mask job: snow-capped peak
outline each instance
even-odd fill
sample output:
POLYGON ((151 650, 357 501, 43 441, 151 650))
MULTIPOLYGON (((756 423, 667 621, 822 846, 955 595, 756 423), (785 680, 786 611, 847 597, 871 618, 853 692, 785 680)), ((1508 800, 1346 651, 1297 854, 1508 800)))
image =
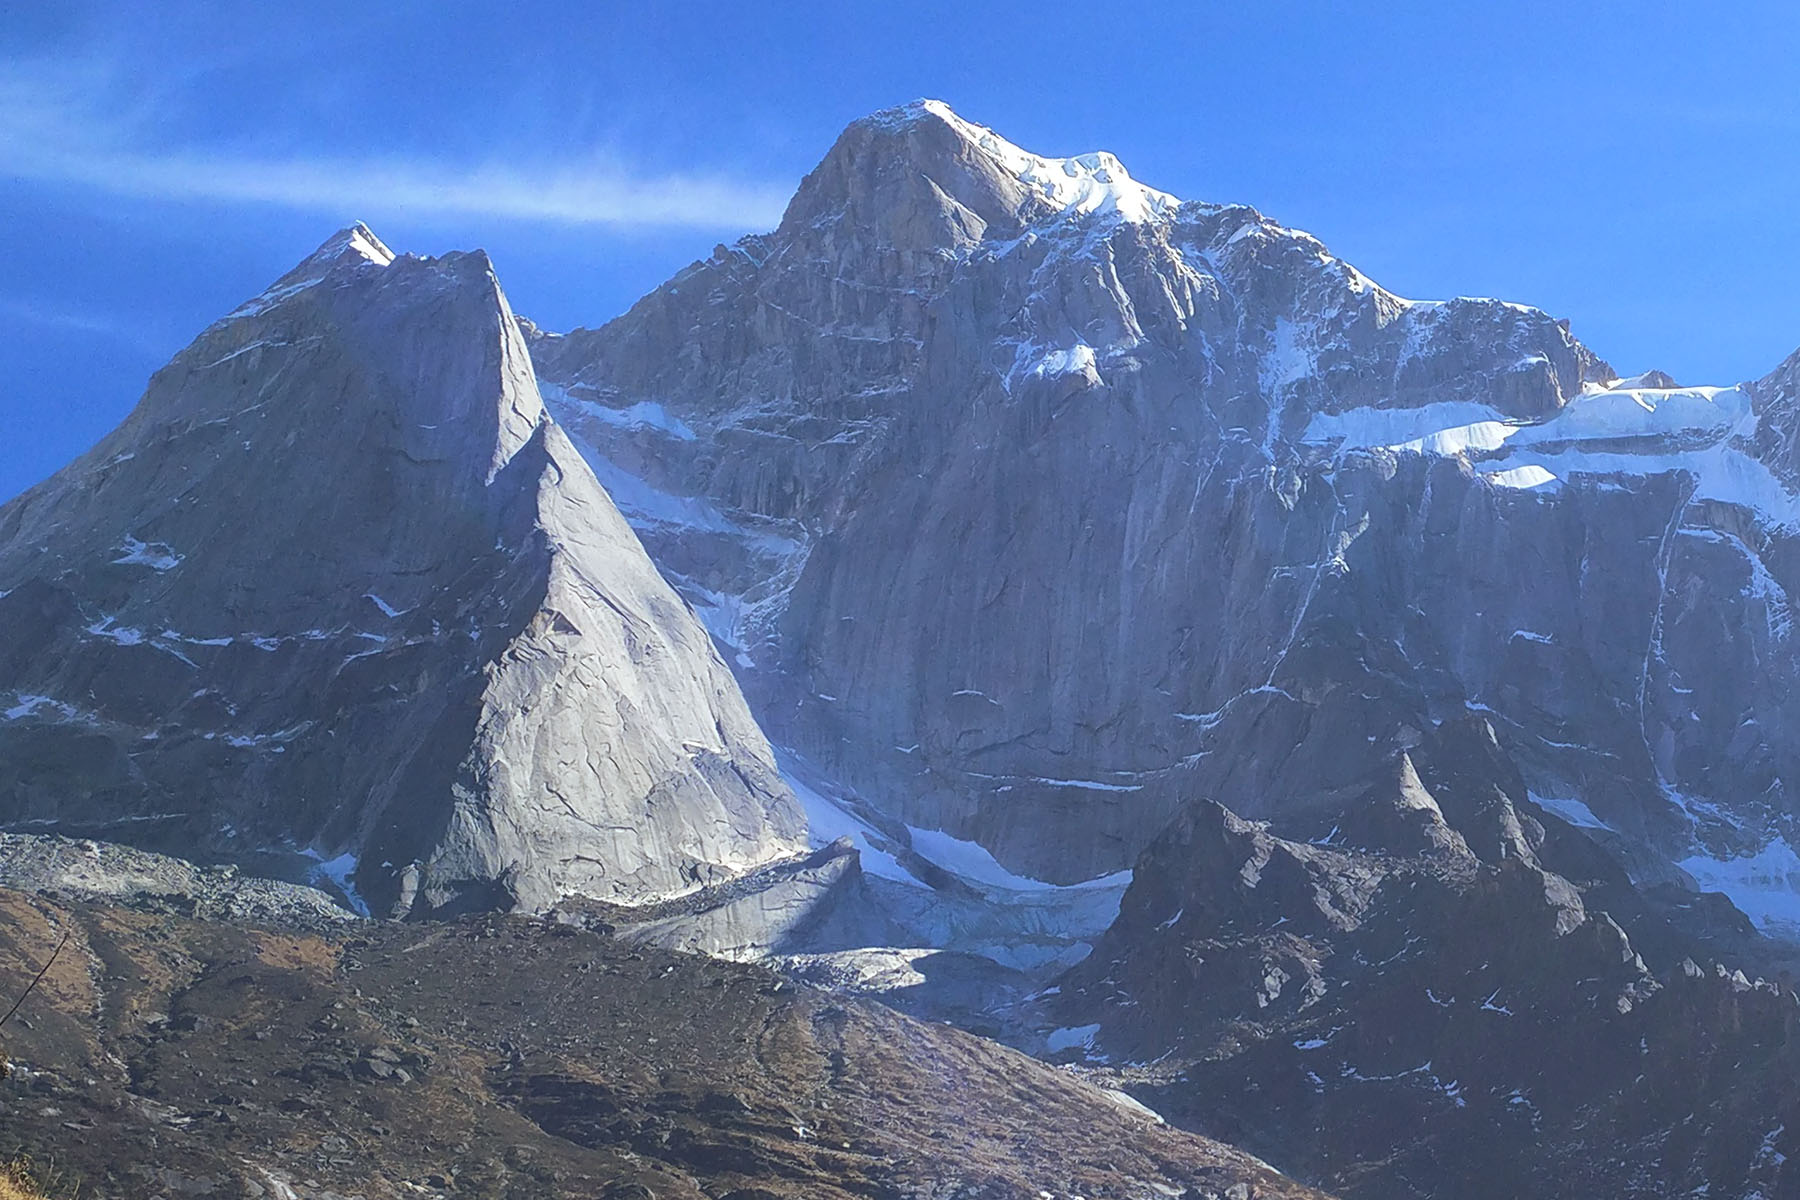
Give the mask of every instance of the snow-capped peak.
POLYGON ((363 223, 358 221, 340 230, 324 242, 311 254, 267 289, 228 315, 225 321, 259 314, 288 298, 322 281, 331 270, 346 260, 383 267, 391 265, 397 256, 363 223))
POLYGON ((907 107, 904 112, 929 115, 942 120, 1032 190, 1060 210, 1075 214, 1114 213, 1129 221, 1144 221, 1171 213, 1180 205, 1178 198, 1135 181, 1116 157, 1105 150, 1064 158, 1050 158, 1026 151, 988 128, 963 119, 941 100, 925 99, 907 107))
POLYGON ((354 252, 368 261, 384 266, 392 263, 396 256, 363 222, 357 221, 341 230, 319 248, 314 257, 330 256, 336 258, 347 252, 354 252))

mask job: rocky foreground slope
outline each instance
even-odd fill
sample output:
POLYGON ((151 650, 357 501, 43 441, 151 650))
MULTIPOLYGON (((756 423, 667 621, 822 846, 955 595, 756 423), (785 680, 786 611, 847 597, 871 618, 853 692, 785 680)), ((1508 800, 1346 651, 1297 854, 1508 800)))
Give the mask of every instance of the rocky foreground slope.
POLYGON ((1234 1149, 1170 1128, 1130 1102, 980 1038, 791 984, 761 968, 636 947, 565 925, 502 916, 436 924, 223 922, 192 913, 192 894, 130 892, 113 900, 93 898, 91 887, 44 897, 0 888, 0 978, 34 972, 66 931, 71 941, 5 1043, 16 1073, 0 1086, 0 1154, 22 1149, 82 1181, 81 1195, 149 1200, 190 1196, 665 1200, 1085 1196, 1141 1199, 1320 1197, 1234 1149))
POLYGON ((314 860, 376 913, 400 915, 546 906, 572 890, 626 903, 679 893, 805 848, 805 822, 721 658, 542 405, 524 344, 485 254, 397 258, 360 225, 342 232, 265 292, 211 327, 157 375, 127 422, 50 480, 0 508, 0 820, 15 829, 50 828, 295 872, 314 860))

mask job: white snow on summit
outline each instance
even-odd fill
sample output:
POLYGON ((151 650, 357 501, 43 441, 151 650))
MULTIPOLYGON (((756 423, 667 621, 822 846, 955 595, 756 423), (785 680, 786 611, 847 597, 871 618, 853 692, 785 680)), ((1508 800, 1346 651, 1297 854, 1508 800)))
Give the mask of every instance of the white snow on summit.
POLYGON ((963 119, 941 100, 924 100, 919 107, 950 124, 1007 170, 1064 212, 1075 214, 1116 214, 1125 221, 1141 222, 1172 213, 1180 205, 1176 197, 1136 182, 1114 155, 1103 151, 1066 158, 1049 158, 1028 152, 985 127, 963 119))
POLYGON ((365 225, 359 222, 340 231, 321 245, 305 260, 269 288, 231 312, 216 325, 238 318, 257 315, 291 297, 320 283, 335 265, 349 254, 367 263, 384 267, 392 264, 397 256, 365 225))
POLYGON ((343 239, 344 248, 354 251, 370 261, 384 266, 392 263, 396 256, 385 244, 380 241, 366 225, 358 223, 339 235, 343 239))

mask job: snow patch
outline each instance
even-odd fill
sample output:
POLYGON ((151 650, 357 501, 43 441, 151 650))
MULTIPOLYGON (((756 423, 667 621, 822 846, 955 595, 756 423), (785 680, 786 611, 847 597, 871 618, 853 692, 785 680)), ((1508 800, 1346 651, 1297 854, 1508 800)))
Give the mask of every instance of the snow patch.
POLYGON ((1494 487, 1518 490, 1533 490, 1560 483, 1559 478, 1543 466, 1534 464, 1485 474, 1484 478, 1494 487))
POLYGON ((387 618, 396 618, 412 610, 395 608, 378 595, 372 593, 365 593, 363 598, 370 600, 387 618))
POLYGON ((232 361, 245 354, 260 348, 277 348, 291 345, 286 340, 257 339, 237 349, 201 366, 201 370, 210 369, 232 361))
POLYGON ((1547 489, 1575 477, 1602 477, 1612 482, 1685 471, 1695 480, 1691 499, 1729 504, 1755 512, 1766 524, 1800 528, 1800 502, 1761 461, 1737 448, 1734 441, 1752 433, 1757 419, 1747 395, 1740 388, 1615 388, 1587 389, 1552 416, 1535 423, 1509 419, 1487 405, 1458 401, 1433 403, 1405 409, 1360 408, 1312 417, 1300 441, 1335 446, 1341 451, 1379 449, 1444 457, 1463 456, 1481 464, 1484 476, 1493 486, 1521 490, 1547 489))
POLYGON ((1124 1109, 1149 1119, 1156 1124, 1163 1125, 1167 1122, 1161 1115, 1125 1091, 1111 1088, 1101 1088, 1102 1092, 1110 1099, 1124 1109))
POLYGON ((1286 387, 1313 374, 1315 370, 1314 358, 1302 342, 1297 325, 1286 317, 1277 317, 1271 331, 1271 351, 1263 357, 1259 367, 1259 382, 1264 392, 1276 396, 1286 387))
POLYGON ((1396 451, 1419 453, 1442 457, 1497 450, 1519 430, 1518 426, 1498 421, 1482 421, 1432 432, 1421 437, 1388 447, 1396 451))
POLYGON ((691 427, 669 412, 665 406, 655 401, 640 401, 623 408, 613 408, 594 400, 575 396, 564 386, 539 380, 538 384, 541 397, 565 427, 571 424, 572 414, 615 428, 630 430, 651 430, 662 433, 681 441, 695 441, 697 436, 691 427))
POLYGON ((1337 413, 1321 413, 1313 415, 1300 440, 1307 443, 1336 444, 1343 450, 1389 448, 1404 446, 1422 447, 1426 442, 1445 437, 1450 431, 1501 424, 1503 418, 1498 411, 1487 405, 1464 401, 1442 401, 1411 408, 1356 408, 1337 413))
POLYGON ((1057 1053, 1071 1049, 1091 1050, 1101 1028, 1099 1023, 1085 1025, 1070 1027, 1060 1027, 1052 1031, 1046 1039, 1047 1050, 1051 1053, 1057 1053))
POLYGON ((91 635, 105 638, 123 646, 133 646, 142 644, 147 640, 142 630, 129 627, 114 627, 114 617, 108 617, 87 627, 86 632, 91 635))
POLYGON ((370 911, 356 890, 352 881, 358 862, 354 853, 345 852, 327 860, 318 850, 309 848, 302 851, 305 856, 314 860, 316 864, 309 872, 308 882, 316 886, 321 881, 328 881, 342 894, 353 911, 363 917, 370 917, 370 911))
POLYGON ((1093 348, 1083 343, 1079 343, 1072 347, 1051 350, 1038 359, 1029 372, 1030 376, 1038 378, 1053 378, 1095 370, 1096 358, 1093 348))
POLYGON ((1800 859, 1784 837, 1778 836, 1752 855, 1722 860, 1700 853, 1676 863, 1691 875, 1703 891, 1722 892, 1763 931, 1800 932, 1800 859))
POLYGON ((112 560, 113 565, 142 565, 159 572, 171 570, 183 561, 183 556, 176 553, 168 545, 161 543, 147 543, 127 535, 121 547, 121 556, 112 560))
POLYGON ((18 693, 15 696, 17 704, 1 713, 0 717, 8 721, 22 720, 34 716, 38 709, 47 707, 55 711, 60 717, 67 719, 75 717, 77 713, 75 709, 50 697, 41 695, 18 693))
POLYGON ((1134 792, 1142 789, 1142 784, 1122 784, 1091 780, 1041 777, 1028 777, 1030 782, 1045 786, 1107 792, 1134 792))
POLYGON ((1577 827, 1610 830, 1610 826, 1596 816, 1587 805, 1578 799, 1541 796, 1532 791, 1528 797, 1541 807, 1577 827))
POLYGON ((1713 441, 1726 435, 1750 415, 1750 399, 1739 388, 1643 389, 1612 389, 1576 395, 1550 420, 1527 428, 1523 442, 1619 440, 1649 438, 1692 438, 1713 441))
POLYGON ((871 835, 880 836, 875 830, 799 779, 788 762, 778 756, 783 778, 799 801, 807 818, 810 844, 815 848, 821 848, 843 837, 850 837, 860 854, 863 871, 872 875, 917 887, 923 886, 888 852, 877 847, 871 840, 871 835))
POLYGON ((1015 874, 1000 864, 986 848, 975 842, 957 838, 945 832, 908 826, 914 852, 934 864, 975 884, 1014 891, 1049 891, 1079 889, 1123 888, 1129 885, 1132 871, 1127 870, 1071 885, 1058 885, 1015 874))

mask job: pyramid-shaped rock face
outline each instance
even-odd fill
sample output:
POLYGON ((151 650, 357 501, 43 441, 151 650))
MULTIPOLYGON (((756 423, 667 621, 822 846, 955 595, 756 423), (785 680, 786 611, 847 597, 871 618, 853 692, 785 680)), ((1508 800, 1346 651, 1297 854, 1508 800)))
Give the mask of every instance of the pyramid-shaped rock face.
POLYGON ((238 861, 285 848, 334 861, 377 912, 421 913, 475 906, 540 907, 571 891, 627 902, 668 895, 804 847, 804 821, 708 635, 660 576, 598 482, 544 410, 521 336, 485 254, 396 258, 361 225, 342 232, 271 288, 207 330, 157 375, 132 416, 84 457, 0 510, 0 815, 13 827, 60 829, 238 861))

